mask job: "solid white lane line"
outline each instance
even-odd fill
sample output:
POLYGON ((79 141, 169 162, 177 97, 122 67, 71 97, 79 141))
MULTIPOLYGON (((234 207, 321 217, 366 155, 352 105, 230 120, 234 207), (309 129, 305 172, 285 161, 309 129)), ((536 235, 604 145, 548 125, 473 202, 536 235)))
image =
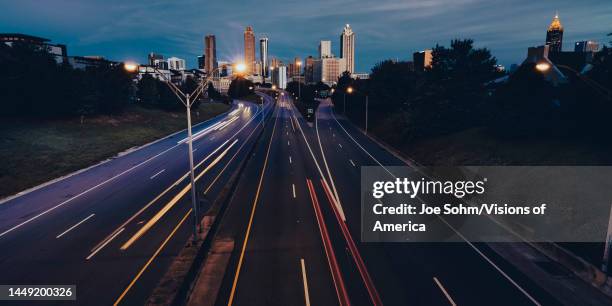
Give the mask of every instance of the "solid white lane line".
POLYGON ((92 213, 92 214, 87 217, 74 225, 66 230, 57 236, 56 235, 56 239, 58 239, 66 234, 78 226, 94 216, 95 214, 92 213))
POLYGON ((301 267, 303 282, 304 291, 305 299, 305 304, 306 306, 310 306, 310 302, 308 284, 307 275, 306 271, 305 262, 303 258, 302 257, 300 261, 301 263, 301 267))
MULTIPOLYGON (((155 198, 133 215, 121 225, 117 228, 103 240, 96 245, 92 250, 96 249, 101 245, 105 243, 106 240, 111 238, 120 228, 124 227, 136 218, 149 207, 152 205, 160 198, 168 192, 174 187, 178 185, 183 180, 187 178, 190 172, 187 172, 173 184, 161 193, 155 198)), ((230 137, 222 144, 218 147, 203 160, 195 166, 195 169, 199 167, 214 154, 228 143, 231 139, 235 137, 245 129, 261 112, 261 108, 258 108, 258 111, 235 133, 230 137)), ((257 123, 258 126, 261 123, 257 123)), ((2 235, 0 233, 0 238, 2 235)))
POLYGON ((353 167, 355 167, 356 166, 352 159, 349 159, 349 160, 353 167))
MULTIPOLYGON (((126 174, 160 156, 166 153, 179 146, 180 142, 175 145, 161 152, 138 164, 90 188, 60 203, 30 218, 24 221, 1 233, 0 234, 0 238, 9 233, 19 228, 24 225, 29 223, 50 212, 98 188, 126 174)), ((255 118, 259 114, 255 114, 238 132, 231 137, 233 137, 242 131, 255 118)))
POLYGON ((292 164, 292 158, 293 157, 289 156, 289 163, 292 164))
POLYGON ((340 212, 342 216, 342 221, 346 221, 343 210, 340 200, 339 195, 335 186, 334 180, 328 165, 320 137, 318 126, 318 118, 315 118, 315 126, 316 134, 321 153, 326 171, 329 177, 333 193, 336 206, 340 212))
POLYGON ((296 198, 296 195, 295 184, 292 184, 292 188, 293 198, 296 198))
POLYGON ((439 280, 435 277, 433 277, 433 279, 436 284, 443 293, 449 302, 452 306, 456 306, 457 305, 447 291, 443 286, 439 280))
POLYGON ((24 221, 1 233, 0 232, 0 237, 1 237, 19 228, 24 225, 29 223, 50 212, 80 197, 97 188, 106 184, 139 167, 177 147, 179 145, 175 145, 140 163, 100 183, 70 198, 40 213, 24 221))
MULTIPOLYGON (((326 185, 328 185, 327 180, 314 154, 310 145, 306 138, 300 123, 293 113, 293 117, 296 121, 296 124, 307 146, 309 152, 321 177, 326 185)), ((343 221, 347 221, 342 207, 339 202, 334 199, 334 205, 337 207, 343 221)), ((292 113, 296 112, 294 108, 291 109, 292 113)))
POLYGON ((295 132, 295 126, 293 121, 293 117, 290 117, 290 120, 293 132, 295 132))
POLYGON ((525 290, 498 266, 482 252, 464 236, 443 218, 439 216, 437 217, 441 220, 459 236, 474 250, 503 276, 529 299, 536 305, 540 306, 541 304, 525 290))
POLYGON ((332 116, 336 122, 351 140, 371 158, 388 173, 392 176, 394 177, 396 176, 392 173, 383 165, 373 156, 360 144, 352 137, 344 127, 336 118, 333 112, 334 111, 330 111, 332 116))
MULTIPOLYGON (((104 239, 91 249, 92 251, 96 249, 103 244, 114 235, 118 231, 122 228, 126 226, 143 212, 156 202, 163 196, 175 187, 179 185, 181 181, 185 180, 189 176, 189 172, 187 172, 174 183, 167 188, 150 201, 137 212, 131 216, 131 217, 118 227, 104 239)), ((227 140, 196 165, 195 164, 194 169, 198 168, 212 156, 218 151, 224 147, 230 140, 227 140)))
MULTIPOLYGON (((441 216, 436 216, 441 220, 461 238, 477 253, 486 261, 505 278, 516 288, 522 293, 536 305, 542 305, 524 289, 499 267, 464 236, 441 216)), ((370 157, 393 177, 396 178, 396 176, 385 167, 353 138, 336 118, 332 110, 331 112, 332 116, 338 125, 342 128, 349 138, 351 138, 355 144, 359 147, 370 157)), ((407 167, 413 167, 410 165, 406 164, 407 167)))
POLYGON ((86 260, 89 260, 97 253, 102 249, 116 237, 122 232, 126 229, 124 228, 122 228, 118 231, 112 236, 107 240, 100 246, 93 251, 87 258, 86 256, 86 260))
POLYGON ((158 172, 149 178, 152 179, 153 179, 165 171, 165 169, 162 170, 158 172))

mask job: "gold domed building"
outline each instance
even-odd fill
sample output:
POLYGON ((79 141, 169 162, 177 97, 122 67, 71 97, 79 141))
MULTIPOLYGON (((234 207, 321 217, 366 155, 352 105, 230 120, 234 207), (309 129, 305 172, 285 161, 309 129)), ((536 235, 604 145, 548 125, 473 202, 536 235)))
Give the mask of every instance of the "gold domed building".
POLYGON ((562 52, 563 31, 564 33, 563 27, 560 21, 558 12, 553 19, 547 31, 546 40, 546 45, 550 45, 549 50, 551 52, 562 52))

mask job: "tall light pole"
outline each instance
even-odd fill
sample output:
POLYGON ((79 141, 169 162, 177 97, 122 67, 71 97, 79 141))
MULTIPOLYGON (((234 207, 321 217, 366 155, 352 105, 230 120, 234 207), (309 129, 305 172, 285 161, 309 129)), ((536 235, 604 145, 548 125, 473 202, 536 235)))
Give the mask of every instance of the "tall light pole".
MULTIPOLYGON (((193 241, 197 241, 199 224, 197 199, 196 197, 195 174, 193 152, 193 141, 191 117, 191 108, 193 104, 199 97, 203 93, 209 82, 213 77, 215 72, 219 70, 221 67, 216 68, 205 78, 202 81, 192 93, 183 93, 177 85, 176 85, 155 67, 152 67, 155 72, 158 73, 165 83, 177 97, 186 108, 188 139, 188 152, 190 171, 192 208, 194 224, 193 231, 193 241)), ((138 72, 139 68, 138 64, 128 63, 124 63, 124 69, 129 72, 138 72)), ((236 69, 239 73, 245 70, 245 65, 243 64, 236 65, 236 69)))
POLYGON ((353 89, 350 85, 346 90, 344 94, 343 108, 343 113, 346 114, 346 95, 347 93, 350 94, 353 92, 353 89))
MULTIPOLYGON (((611 91, 606 88, 592 79, 582 74, 571 67, 566 65, 555 64, 556 67, 565 69, 570 71, 573 73, 587 85, 593 89, 599 94, 604 97, 608 100, 612 99, 612 95, 611 91)), ((542 73, 548 72, 552 68, 551 64, 545 61, 541 61, 535 65, 536 70, 542 73)))
MULTIPOLYGON (((367 134, 368 130, 368 120, 369 102, 369 98, 368 94, 365 94, 365 134, 367 134)), ((346 92, 350 94, 354 92, 354 89, 350 86, 349 86, 346 91, 346 92)))
POLYGON ((300 68, 302 63, 301 61, 297 61, 296 63, 298 72, 298 99, 302 100, 301 99, 301 70, 300 68))

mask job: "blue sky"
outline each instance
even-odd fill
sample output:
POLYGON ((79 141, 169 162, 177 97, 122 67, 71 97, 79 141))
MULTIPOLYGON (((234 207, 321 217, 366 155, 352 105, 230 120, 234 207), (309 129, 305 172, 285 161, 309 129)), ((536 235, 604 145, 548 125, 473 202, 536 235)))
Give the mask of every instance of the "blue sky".
POLYGON ((186 59, 189 66, 196 66, 196 56, 202 53, 204 34, 216 34, 218 46, 217 52, 220 60, 242 59, 243 32, 245 25, 252 25, 257 35, 265 33, 270 39, 270 54, 284 60, 298 56, 316 55, 319 40, 331 40, 334 53, 339 54, 339 35, 345 23, 350 23, 356 34, 356 70, 365 72, 378 62, 385 59, 410 59, 413 52, 439 44, 448 45, 452 38, 473 38, 478 46, 488 47, 503 65, 521 62, 528 46, 543 44, 547 26, 557 10, 565 28, 564 49, 572 49, 574 41, 591 39, 606 42, 612 39, 605 36, 612 31, 612 1, 608 0, 386 0, 300 0, 121 0, 44 0, 0 0, 0 32, 17 32, 41 36, 66 44, 70 55, 101 55, 114 60, 134 60, 145 63, 147 53, 153 51, 186 59))

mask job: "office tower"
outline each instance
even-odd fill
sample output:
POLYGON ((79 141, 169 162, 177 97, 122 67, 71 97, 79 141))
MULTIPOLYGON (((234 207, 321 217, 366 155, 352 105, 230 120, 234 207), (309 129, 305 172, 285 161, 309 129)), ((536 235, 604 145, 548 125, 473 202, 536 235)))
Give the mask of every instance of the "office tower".
POLYGON ((148 54, 148 64, 151 66, 156 66, 156 64, 159 60, 163 60, 164 59, 163 55, 151 52, 151 53, 148 54))
POLYGON ((293 77, 300 76, 301 74, 301 69, 303 64, 300 57, 295 57, 293 63, 293 69, 290 73, 292 78, 293 77))
POLYGON ((344 59, 327 57, 329 58, 325 58, 317 59, 313 61, 313 82, 322 82, 330 86, 337 83, 339 77, 345 70, 346 72, 346 67, 344 59))
POLYGON ((281 66, 282 62, 277 58, 272 58, 270 61, 270 67, 272 67, 274 69, 279 68, 277 67, 281 66))
POLYGON ((167 59, 167 61, 169 69, 176 70, 185 70, 186 68, 186 64, 184 59, 182 59, 175 57, 171 57, 167 59))
POLYGON ((268 64, 269 66, 268 57, 268 43, 269 39, 265 36, 263 36, 260 40, 260 61, 262 66, 261 69, 262 69, 261 74, 264 78, 269 76, 268 71, 269 69, 268 64))
POLYGON ((413 59, 414 67, 415 71, 421 72, 428 68, 431 68, 431 66, 433 58, 433 51, 431 50, 423 50, 425 51, 415 52, 413 55, 413 59))
POLYGON ((564 30, 557 13, 553 19, 553 20, 548 28, 546 38, 546 45, 550 45, 550 53, 558 52, 562 52, 563 34, 564 30))
POLYGON ((207 35, 205 38, 205 71, 209 74, 210 74, 217 68, 218 62, 217 64, 216 49, 216 40, 215 35, 207 35))
POLYGON ((272 84, 277 86, 277 88, 281 89, 285 89, 287 84, 287 67, 282 65, 279 66, 274 68, 274 69, 271 73, 272 84))
POLYGON ((583 52, 581 53, 590 52, 595 52, 599 51, 599 46, 600 48, 599 42, 593 41, 581 41, 576 43, 574 52, 583 52))
POLYGON ((304 78, 306 83, 309 84, 314 82, 313 70, 314 60, 313 56, 309 56, 305 59, 304 66, 304 78))
POLYGON ((198 69, 203 69, 201 70, 205 69, 205 55, 201 55, 197 57, 198 67, 198 69))
POLYGON ((346 24, 340 37, 340 50, 341 58, 345 60, 346 67, 345 68, 347 72, 354 73, 354 65, 355 61, 354 57, 355 51, 355 34, 352 30, 349 24, 346 24))
POLYGON ((246 74, 253 74, 255 70, 255 60, 256 62, 255 53, 255 35, 251 26, 247 26, 244 32, 244 63, 246 67, 246 74))
POLYGON ((319 58, 326 58, 333 57, 332 53, 331 52, 331 41, 320 41, 319 48, 319 58))

